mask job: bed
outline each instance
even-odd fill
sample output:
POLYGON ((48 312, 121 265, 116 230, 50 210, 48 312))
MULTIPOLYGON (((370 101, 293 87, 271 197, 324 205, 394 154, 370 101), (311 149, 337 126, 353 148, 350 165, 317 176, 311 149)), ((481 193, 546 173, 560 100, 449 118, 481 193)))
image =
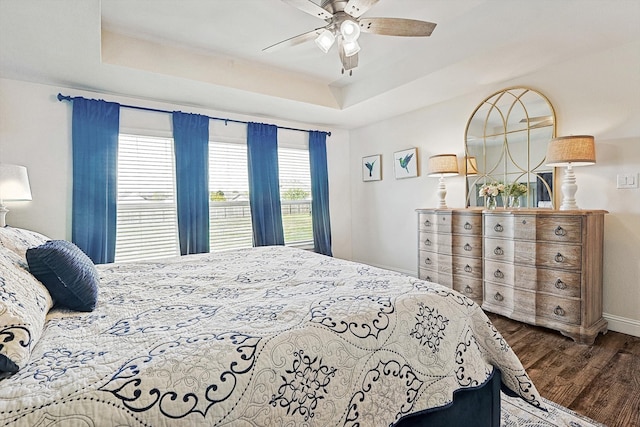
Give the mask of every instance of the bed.
POLYGON ((13 228, 13 243, 0 245, 0 353, 6 372, 0 374, 0 425, 49 426, 381 426, 461 425, 455 414, 489 425, 499 425, 499 388, 506 390, 541 408, 541 398, 514 353, 481 310, 473 301, 443 286, 382 269, 281 246, 184 256, 157 261, 84 266, 95 271, 99 287, 79 297, 94 300, 95 306, 66 308, 63 298, 36 279, 31 254, 48 243, 46 237, 13 228), (5 320, 11 310, 14 316, 23 311, 29 334, 22 336, 16 320, 5 320), (14 341, 21 341, 20 352, 9 349, 14 341))

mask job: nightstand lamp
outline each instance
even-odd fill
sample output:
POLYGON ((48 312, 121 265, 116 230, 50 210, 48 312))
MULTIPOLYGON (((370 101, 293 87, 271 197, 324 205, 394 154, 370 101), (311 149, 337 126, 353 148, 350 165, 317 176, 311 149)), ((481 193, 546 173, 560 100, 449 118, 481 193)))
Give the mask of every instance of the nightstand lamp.
POLYGON ((0 164, 0 227, 6 226, 5 218, 6 214, 9 210, 3 204, 4 201, 30 201, 32 199, 26 167, 17 165, 7 164, 0 164))
POLYGON ((551 140, 547 148, 546 161, 546 165, 556 167, 566 166, 566 171, 563 178, 561 188, 563 199, 559 210, 577 210, 579 209, 576 203, 575 196, 577 189, 576 179, 572 168, 575 166, 582 166, 595 164, 595 143, 594 136, 582 135, 559 137, 551 140))
POLYGON ((458 175, 458 162, 455 154, 443 154, 433 156, 428 159, 429 176, 439 176, 439 182, 437 194, 440 200, 439 199, 438 209, 447 208, 445 200, 446 194, 446 189, 444 181, 444 176, 453 176, 458 175))

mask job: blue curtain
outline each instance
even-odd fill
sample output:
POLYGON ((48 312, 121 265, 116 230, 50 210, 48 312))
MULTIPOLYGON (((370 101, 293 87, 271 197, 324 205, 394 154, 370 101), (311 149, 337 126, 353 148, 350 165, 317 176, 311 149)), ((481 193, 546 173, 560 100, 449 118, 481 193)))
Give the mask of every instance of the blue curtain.
POLYGON ((73 99, 72 126, 72 150, 73 172, 72 207, 72 241, 88 255, 94 263, 106 263, 113 262, 115 254, 117 207, 117 160, 120 104, 77 97, 73 99))
POLYGON ((317 131, 309 131, 309 151, 312 198, 312 223, 314 242, 314 248, 315 252, 326 255, 332 256, 331 241, 331 231, 329 209, 329 194, 327 164, 326 139, 328 133, 317 131))
POLYGON ((177 213, 180 250, 182 255, 209 252, 209 200, 208 177, 208 159, 209 117, 200 115, 178 112, 172 112, 176 175, 177 213))
POLYGON ((248 123, 247 150, 250 205, 252 218, 254 246, 284 245, 284 233, 283 229, 280 197, 277 140, 277 126, 257 123, 248 123))

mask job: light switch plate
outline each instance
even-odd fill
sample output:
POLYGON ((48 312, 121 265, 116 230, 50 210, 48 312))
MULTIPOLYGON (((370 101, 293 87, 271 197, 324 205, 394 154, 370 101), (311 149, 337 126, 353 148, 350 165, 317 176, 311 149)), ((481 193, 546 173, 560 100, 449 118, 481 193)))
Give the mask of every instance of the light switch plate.
POLYGON ((633 173, 629 174, 617 174, 617 189, 635 189, 639 188, 638 177, 638 173, 633 173))

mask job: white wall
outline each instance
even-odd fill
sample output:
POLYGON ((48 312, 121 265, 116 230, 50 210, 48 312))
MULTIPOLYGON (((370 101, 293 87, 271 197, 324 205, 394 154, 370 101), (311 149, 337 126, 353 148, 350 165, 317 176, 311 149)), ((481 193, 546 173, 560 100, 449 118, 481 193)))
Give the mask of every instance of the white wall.
MULTIPOLYGON (((71 103, 59 102, 55 96, 60 92, 67 95, 101 99, 127 104, 167 110, 177 110, 245 121, 266 122, 282 126, 304 129, 318 129, 314 125, 276 121, 261 117, 251 117, 189 107, 141 100, 5 79, 0 79, 0 163, 12 163, 27 166, 34 201, 7 203, 8 208, 7 223, 13 226, 33 229, 53 238, 71 239, 71 183, 72 179, 71 158, 71 103)), ((351 254, 350 188, 343 184, 349 180, 349 167, 348 131, 334 129, 320 129, 332 132, 327 142, 333 250, 335 256, 349 259, 351 254)), ((122 131, 171 136, 171 115, 121 108, 120 126, 122 131)), ((246 134, 246 125, 213 121, 210 125, 210 135, 221 140, 242 140, 246 134)), ((279 139, 290 144, 299 143, 308 137, 306 132, 279 130, 279 139)))
MULTIPOLYGON (((616 173, 640 173, 640 43, 635 43, 581 58, 574 58, 561 65, 540 70, 530 75, 504 83, 479 85, 476 93, 355 130, 351 132, 351 169, 359 171, 361 158, 373 154, 383 154, 383 181, 363 182, 358 173, 351 176, 352 196, 352 239, 354 260, 415 274, 417 270, 417 230, 416 208, 436 207, 437 203, 436 191, 438 180, 427 176, 426 159, 433 154, 452 153, 464 154, 464 132, 467 121, 477 105, 485 98, 498 90, 513 86, 525 86, 539 91, 548 97, 556 110, 558 136, 574 134, 590 134, 596 137, 597 165, 574 169, 580 187, 576 196, 579 207, 587 209, 606 209, 604 253, 604 310, 610 329, 640 336, 640 190, 616 190, 616 173), (418 146, 421 176, 413 179, 394 180, 392 152, 418 146)), ((447 202, 450 207, 464 207, 464 177, 453 177, 446 180, 448 193, 447 202)))

